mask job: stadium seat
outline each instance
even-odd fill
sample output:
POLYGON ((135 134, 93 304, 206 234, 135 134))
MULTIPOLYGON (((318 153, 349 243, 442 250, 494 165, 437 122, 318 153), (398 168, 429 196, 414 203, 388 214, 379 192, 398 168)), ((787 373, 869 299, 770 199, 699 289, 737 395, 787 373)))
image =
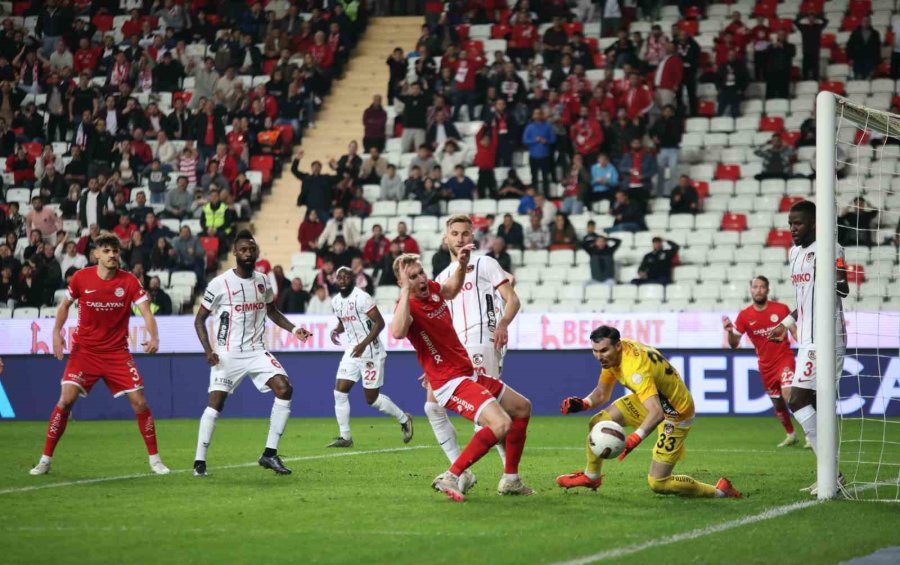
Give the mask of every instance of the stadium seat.
POLYGON ((735 231, 740 232, 747 229, 747 215, 740 213, 727 213, 722 216, 721 227, 722 231, 735 231))
POLYGON ((768 132, 782 132, 784 129, 784 118, 777 116, 768 116, 760 119, 759 126, 759 131, 768 132))
POLYGON ((574 263, 574 253, 570 250, 554 250, 549 252, 548 265, 552 267, 555 266, 559 267, 566 266, 572 266, 574 263))
MULTIPOLYGON (((417 216, 421 214, 421 202, 412 200, 403 200, 398 202, 396 212, 398 215, 411 216, 417 216)), ((374 216, 374 207, 372 213, 374 216)))
POLYGON ((692 285, 700 279, 700 268, 696 265, 681 265, 673 268, 673 281, 675 282, 688 284, 692 285))
POLYGON ((847 277, 848 283, 855 284, 861 284, 866 281, 866 271, 864 266, 860 264, 847 264, 847 277))
POLYGON ((549 252, 546 250, 525 250, 523 253, 523 261, 525 265, 541 266, 545 266, 548 264, 549 256, 549 252))
POLYGON ((17 319, 29 319, 38 318, 40 313, 39 308, 33 307, 16 307, 12 314, 12 318, 17 319))
POLYGON ((766 245, 770 247, 780 247, 786 249, 790 248, 793 244, 790 232, 788 230, 773 228, 769 233, 767 238, 766 245))
POLYGON ((716 167, 714 180, 727 180, 736 181, 741 178, 741 168, 739 165, 729 164, 720 164, 716 167))
POLYGON ((612 287, 612 295, 611 299, 613 302, 625 304, 636 302, 638 298, 638 291, 639 287, 637 285, 629 284, 618 284, 612 287))
MULTIPOLYGON (((645 284, 638 287, 638 298, 641 302, 662 303, 665 295, 665 286, 661 284, 645 284)), ((616 293, 616 289, 614 289, 614 297, 619 297, 616 293)))
POLYGON ((764 247, 760 253, 760 263, 763 265, 783 265, 787 260, 787 248, 783 247, 764 247))

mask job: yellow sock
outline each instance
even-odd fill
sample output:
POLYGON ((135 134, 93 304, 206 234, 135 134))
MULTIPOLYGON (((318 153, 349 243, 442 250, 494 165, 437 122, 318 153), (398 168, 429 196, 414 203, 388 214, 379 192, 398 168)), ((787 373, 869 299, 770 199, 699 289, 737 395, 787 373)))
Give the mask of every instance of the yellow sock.
POLYGON ((674 475, 661 479, 657 479, 648 475, 648 483, 653 491, 660 494, 672 494, 691 497, 717 497, 717 491, 715 487, 711 485, 697 481, 686 475, 674 475))
POLYGON ((596 424, 602 421, 609 421, 611 419, 606 411, 601 411, 594 415, 589 422, 589 434, 586 438, 585 442, 586 454, 586 461, 585 473, 591 476, 600 476, 603 460, 595 455, 591 449, 590 442, 590 432, 596 424))

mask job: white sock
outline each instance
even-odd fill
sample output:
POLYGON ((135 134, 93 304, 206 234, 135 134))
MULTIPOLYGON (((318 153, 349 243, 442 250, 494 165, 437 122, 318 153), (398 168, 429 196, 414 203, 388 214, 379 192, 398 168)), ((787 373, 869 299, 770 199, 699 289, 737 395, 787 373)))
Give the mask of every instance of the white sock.
POLYGON ((715 497, 718 498, 724 498, 725 496, 725 492, 719 489, 716 489, 715 492, 715 497))
POLYGON ((370 405, 374 408, 387 415, 395 417, 400 423, 405 423, 407 419, 405 414, 387 395, 379 394, 375 401, 370 405))
POLYGON ((814 453, 817 455, 817 426, 816 411, 813 405, 810 404, 800 409, 794 413, 795 419, 799 422, 805 433, 806 437, 810 444, 814 453))
POLYGON ((44 463, 49 465, 52 461, 52 457, 50 456, 42 455, 39 461, 39 464, 44 463))
POLYGON ((519 475, 516 473, 512 474, 504 473, 503 475, 503 479, 511 481, 519 480, 519 475))
POLYGON ((424 408, 430 424, 434 432, 436 438, 452 465, 460 455, 460 449, 458 444, 456 431, 449 418, 445 409, 438 404, 433 402, 426 402, 424 408))
POLYGON ((339 427, 340 437, 348 440, 352 439, 350 427, 350 411, 349 394, 334 390, 335 410, 335 414, 339 427))
MULTIPOLYGON (((501 459, 501 463, 505 466, 505 441, 500 441, 494 445, 501 459)), ((476 433, 484 427, 477 424, 474 425, 474 430, 476 433)))
POLYGON ((153 455, 149 455, 149 462, 151 466, 157 463, 162 463, 159 453, 153 455))
POLYGON ((200 461, 205 461, 208 448, 216 425, 216 421, 219 415, 218 411, 208 406, 204 411, 201 417, 200 422, 195 460, 200 461))
POLYGON ((270 426, 265 448, 277 450, 280 439, 283 434, 290 415, 291 400, 286 400, 275 398, 272 409, 270 419, 270 426))

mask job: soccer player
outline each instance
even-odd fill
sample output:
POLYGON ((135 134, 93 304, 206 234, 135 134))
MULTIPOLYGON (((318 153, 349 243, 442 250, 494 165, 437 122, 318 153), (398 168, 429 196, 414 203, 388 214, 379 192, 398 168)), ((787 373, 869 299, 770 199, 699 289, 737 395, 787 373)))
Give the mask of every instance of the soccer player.
POLYGON ((432 487, 461 503, 465 497, 459 486, 459 476, 499 442, 504 440, 506 449, 505 465, 498 492, 508 495, 534 493, 520 480, 518 467, 524 448, 531 407, 527 399, 501 381, 478 374, 454 330, 447 301, 456 297, 462 289, 472 247, 467 246, 457 252, 458 268, 442 285, 428 279, 417 254, 403 254, 394 260, 394 269, 401 291, 391 324, 391 334, 396 339, 408 338, 415 350, 427 381, 440 405, 451 409, 482 427, 473 436, 469 443, 447 471, 435 478, 432 487))
POLYGON ((400 425, 404 444, 409 442, 413 436, 412 417, 403 411, 386 395, 379 393, 384 381, 385 349, 378 336, 385 327, 385 322, 372 297, 355 285, 353 271, 348 267, 340 267, 336 274, 336 282, 340 292, 332 298, 332 308, 338 319, 338 325, 331 333, 331 340, 336 345, 340 345, 339 335, 347 332, 348 347, 338 368, 334 392, 335 412, 340 434, 328 447, 353 447, 350 425, 350 412, 349 393, 355 383, 362 379, 366 402, 384 414, 395 417, 400 425))
MULTIPOLYGON (((814 202, 802 201, 791 206, 788 218, 789 227, 794 245, 790 250, 789 257, 791 278, 795 291, 797 307, 769 332, 769 338, 776 341, 784 339, 787 330, 797 326, 798 341, 797 368, 787 385, 790 409, 804 430, 807 440, 813 451, 817 450, 817 430, 815 397, 817 373, 816 368, 816 347, 814 342, 815 296, 816 208, 814 202)), ((836 346, 836 374, 827 377, 836 379, 841 375, 846 347, 846 332, 841 299, 849 294, 843 248, 835 243, 837 261, 836 288, 837 297, 836 302, 837 315, 826 313, 820 314, 835 318, 836 346)), ((805 489, 816 495, 816 483, 805 489)), ((839 474, 839 483, 843 485, 843 476, 839 474)))
POLYGON ((38 464, 29 472, 33 475, 42 475, 50 472, 54 451, 65 430, 72 407, 79 396, 86 397, 97 382, 102 379, 115 398, 126 395, 135 413, 139 428, 148 452, 150 468, 155 474, 166 474, 170 472, 159 457, 154 419, 143 392, 143 379, 128 348, 129 321, 134 303, 143 318, 149 338, 142 345, 145 353, 155 353, 159 346, 157 326, 150 309, 149 297, 136 277, 120 268, 120 240, 114 233, 102 232, 94 241, 93 255, 98 265, 81 269, 70 279, 66 294, 57 311, 53 337, 54 356, 62 361, 65 350, 64 326, 73 302, 79 301, 78 325, 72 340, 69 358, 63 373, 60 398, 51 414, 43 453, 38 464))
POLYGON ((782 389, 782 383, 790 382, 795 368, 794 358, 787 339, 776 342, 768 340, 768 332, 778 322, 787 316, 790 310, 785 304, 768 300, 769 281, 765 276, 759 275, 751 280, 750 290, 753 303, 741 311, 733 323, 727 316, 723 317, 723 325, 729 345, 733 349, 738 349, 743 334, 747 334, 757 353, 760 377, 774 408, 776 416, 788 435, 777 447, 787 447, 797 443, 790 414, 784 399, 786 395, 782 389))
MULTIPOLYGON (((720 478, 715 486, 699 482, 686 475, 672 475, 675 465, 684 455, 686 438, 694 421, 694 404, 691 394, 677 372, 656 349, 633 340, 621 339, 618 329, 608 326, 600 326, 591 333, 592 351, 602 368, 598 384, 586 398, 570 397, 563 400, 561 410, 563 415, 578 412, 607 403, 617 381, 631 392, 620 398, 592 417, 589 423, 589 431, 599 422, 612 420, 621 425, 636 428, 625 440, 625 448, 618 460, 623 459, 656 429, 657 435, 647 479, 651 490, 660 494, 673 494, 691 497, 741 497, 726 478, 720 478)), ((590 449, 590 432, 586 444, 587 465, 585 470, 557 477, 557 484, 563 488, 584 487, 596 490, 602 483, 601 466, 603 460, 590 449)))
MULTIPOLYGON (((508 342, 508 327, 519 310, 520 302, 510 282, 512 277, 502 269, 495 259, 484 255, 472 259, 465 271, 463 287, 456 297, 448 301, 454 328, 478 375, 501 379, 503 352, 508 342)), ((453 262, 435 278, 435 282, 443 285, 458 269, 458 255, 463 248, 473 244, 474 238, 471 218, 466 215, 454 215, 447 220, 445 239, 453 262)), ((450 421, 445 409, 438 404, 431 389, 426 386, 428 392, 424 408, 436 438, 451 463, 459 457, 460 451, 455 428, 450 421)), ((477 481, 471 470, 467 470, 459 479, 463 492, 467 492, 477 481)), ((502 445, 498 442, 497 447, 502 459, 506 456, 502 445)))
POLYGON ((248 374, 260 393, 273 391, 275 398, 271 413, 269 430, 263 453, 258 462, 260 466, 271 469, 278 474, 290 474, 277 453, 278 444, 289 418, 293 390, 284 369, 274 356, 265 349, 264 334, 267 317, 280 327, 290 332, 302 342, 312 335, 305 329, 291 323, 278 309, 274 301, 275 293, 266 276, 255 270, 260 251, 253 236, 247 229, 237 233, 233 246, 237 266, 217 276, 208 284, 195 319, 195 328, 209 365, 211 366, 208 405, 201 417, 193 472, 194 476, 207 476, 206 454, 219 416, 227 399, 248 374), (212 315, 215 341, 215 349, 210 342, 205 321, 212 315))

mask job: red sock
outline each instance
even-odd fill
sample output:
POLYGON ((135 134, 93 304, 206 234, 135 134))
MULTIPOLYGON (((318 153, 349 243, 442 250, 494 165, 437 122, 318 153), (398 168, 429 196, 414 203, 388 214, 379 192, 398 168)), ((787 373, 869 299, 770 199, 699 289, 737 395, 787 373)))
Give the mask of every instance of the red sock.
POLYGON ((43 454, 48 457, 52 457, 56 446, 65 431, 70 412, 62 410, 57 406, 55 406, 50 416, 43 454))
POLYGON ((777 410, 776 408, 775 412, 776 416, 779 420, 788 434, 794 433, 794 428, 792 424, 790 413, 786 410, 777 410))
POLYGON ((505 473, 510 474, 517 474, 519 465, 525 446, 529 418, 522 418, 518 419, 513 419, 510 429, 505 439, 506 456, 505 465, 505 473))
POLYGON ((136 415, 140 431, 147 448, 148 454, 152 456, 158 454, 157 441, 155 429, 155 422, 153 418, 152 413, 149 408, 147 410, 136 415))
POLYGON ((484 427, 473 435, 470 441, 464 450, 452 465, 449 470, 457 476, 468 468, 489 452, 492 447, 498 443, 498 439, 490 428, 484 427))

